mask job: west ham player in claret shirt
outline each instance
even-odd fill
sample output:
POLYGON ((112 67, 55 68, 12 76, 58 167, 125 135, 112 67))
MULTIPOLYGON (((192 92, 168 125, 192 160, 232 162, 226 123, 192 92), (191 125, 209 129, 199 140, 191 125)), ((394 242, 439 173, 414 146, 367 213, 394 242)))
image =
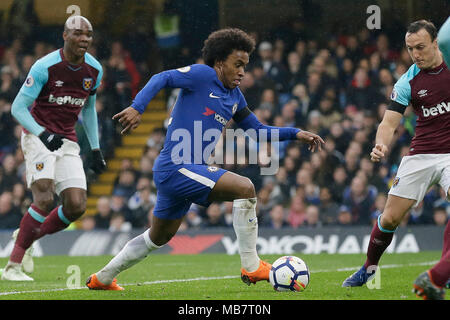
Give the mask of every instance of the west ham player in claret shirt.
MULTIPOLYGON (((403 157, 388 195, 387 203, 372 231, 367 253, 367 259, 362 268, 346 279, 341 286, 348 287, 362 286, 374 276, 380 258, 391 242, 396 229, 408 211, 422 201, 427 191, 432 185, 439 184, 450 197, 450 81, 450 72, 444 60, 450 61, 449 28, 449 20, 437 37, 437 30, 431 22, 424 20, 412 22, 408 28, 405 38, 406 47, 414 63, 395 85, 391 97, 391 104, 386 111, 377 131, 375 145, 370 155, 373 162, 378 162, 387 155, 396 129, 400 123, 405 110, 410 104, 417 117, 415 132, 408 154, 403 157)), ((414 285, 416 293, 426 299, 444 299, 444 287, 449 278, 450 254, 450 227, 448 223, 445 232, 442 262, 421 276, 414 285)))
POLYGON ((26 79, 12 105, 12 114, 24 128, 21 139, 21 143, 26 165, 26 179, 33 196, 33 202, 21 221, 19 229, 14 233, 15 245, 8 262, 2 274, 2 280, 19 281, 33 281, 26 273, 33 272, 34 266, 30 252, 34 241, 46 235, 65 229, 69 224, 77 219, 86 211, 87 185, 75 129, 80 111, 83 118, 83 125, 93 153, 92 169, 98 174, 107 167, 99 145, 97 116, 95 108, 96 90, 100 84, 102 76, 102 66, 87 50, 92 42, 93 30, 91 23, 83 16, 71 16, 65 23, 63 35, 64 47, 41 58, 32 66, 26 79), (53 209, 55 192, 60 198, 62 204, 53 209), (27 108, 31 105, 31 111, 27 108))

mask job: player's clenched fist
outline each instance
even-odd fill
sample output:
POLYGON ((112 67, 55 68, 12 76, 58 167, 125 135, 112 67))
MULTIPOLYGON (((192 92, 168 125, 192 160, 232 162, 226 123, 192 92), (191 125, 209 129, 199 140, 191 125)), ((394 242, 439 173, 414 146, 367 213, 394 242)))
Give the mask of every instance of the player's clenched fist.
POLYGON ((372 163, 373 162, 378 162, 380 161, 382 157, 384 157, 386 153, 388 150, 387 146, 383 144, 376 144, 371 153, 370 154, 372 163))
POLYGON ((51 133, 46 130, 39 135, 40 139, 47 148, 49 150, 53 152, 54 151, 60 148, 63 144, 63 140, 64 136, 57 134, 51 133))
POLYGON ((114 120, 118 119, 118 121, 122 126, 124 128, 121 132, 122 135, 125 134, 131 130, 133 130, 139 126, 141 119, 141 115, 137 110, 132 107, 129 107, 114 115, 112 118, 114 120))

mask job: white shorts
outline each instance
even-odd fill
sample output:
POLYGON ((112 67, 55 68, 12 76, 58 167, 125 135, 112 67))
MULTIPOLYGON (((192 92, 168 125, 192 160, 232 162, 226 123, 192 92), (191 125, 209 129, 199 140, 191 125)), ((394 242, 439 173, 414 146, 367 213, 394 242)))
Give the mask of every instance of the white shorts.
POLYGON ((417 206, 423 199, 429 188, 435 184, 439 184, 447 194, 450 186, 450 154, 416 154, 418 155, 404 156, 401 162, 391 188, 389 194, 404 198, 416 200, 415 206, 417 206))
POLYGON ((27 186, 30 187, 34 181, 42 179, 49 179, 54 180, 55 186, 55 190, 58 195, 64 190, 68 188, 78 188, 87 190, 86 178, 81 157, 79 156, 80 149, 79 145, 75 142, 67 139, 63 139, 63 144, 61 148, 53 152, 49 151, 38 137, 32 134, 27 134, 22 131, 21 144, 26 166, 26 174, 27 186))

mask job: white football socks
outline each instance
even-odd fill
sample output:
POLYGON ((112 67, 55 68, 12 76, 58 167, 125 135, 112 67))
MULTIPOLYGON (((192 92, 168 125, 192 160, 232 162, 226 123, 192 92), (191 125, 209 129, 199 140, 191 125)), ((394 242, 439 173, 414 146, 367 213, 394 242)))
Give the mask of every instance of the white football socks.
POLYGON ((256 250, 256 245, 258 233, 258 221, 256 215, 256 204, 257 198, 251 198, 247 199, 237 199, 233 201, 233 225, 237 238, 242 268, 249 272, 252 272, 257 270, 259 266, 260 260, 256 250))
POLYGON ((150 252, 160 248, 161 247, 154 244, 151 240, 149 234, 151 229, 147 229, 144 233, 130 240, 114 258, 102 269, 96 273, 98 281, 106 285, 111 284, 114 278, 121 272, 131 267, 145 258, 150 252))

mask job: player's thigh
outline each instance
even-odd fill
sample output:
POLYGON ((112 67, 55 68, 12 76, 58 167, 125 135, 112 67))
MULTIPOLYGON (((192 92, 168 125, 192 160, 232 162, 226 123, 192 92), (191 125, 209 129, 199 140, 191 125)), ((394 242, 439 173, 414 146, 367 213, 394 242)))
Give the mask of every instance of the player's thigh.
POLYGON ((69 188, 75 188, 87 191, 87 185, 86 178, 81 157, 79 155, 79 147, 77 143, 64 139, 64 143, 61 149, 61 155, 57 159, 55 165, 55 190, 58 195, 63 191, 69 188))
POLYGON ((55 166, 57 158, 56 154, 48 150, 39 139, 39 138, 32 134, 28 134, 22 133, 21 140, 21 144, 25 162, 27 186, 32 189, 34 195, 37 194, 44 193, 52 188, 53 188, 53 181, 55 178, 55 166), (46 180, 52 180, 52 183, 51 183, 46 180), (34 185, 35 183, 35 187, 31 187, 34 185))
POLYGON ((215 201, 232 201, 238 199, 246 199, 256 197, 255 189, 253 184, 249 178, 227 171, 220 178, 216 183, 214 187, 208 196, 208 200, 212 202, 215 201))
POLYGON ((394 228, 398 226, 403 219, 407 212, 413 207, 416 202, 416 199, 410 199, 397 196, 390 194, 389 193, 386 203, 381 219, 381 224, 382 222, 383 227, 390 227, 394 228))
POLYGON ((30 187, 32 194, 33 198, 33 202, 37 207, 45 212, 50 212, 53 208, 55 202, 54 199, 54 181, 51 179, 41 179, 33 181, 30 187))
POLYGON ((222 177, 227 174, 227 171, 221 168, 204 165, 189 164, 185 164, 174 170, 163 172, 154 172, 154 181, 161 199, 167 199, 169 203, 174 202, 178 202, 189 201, 204 206, 208 206, 211 202, 209 197, 212 191, 213 190, 217 190, 217 183, 222 184, 222 177))
POLYGON ((441 159, 439 155, 427 154, 419 154, 417 155, 403 157, 391 188, 389 191, 389 195, 397 196, 397 197, 416 200, 414 204, 416 207, 423 199, 429 188, 440 180, 442 173, 440 166, 441 159))

